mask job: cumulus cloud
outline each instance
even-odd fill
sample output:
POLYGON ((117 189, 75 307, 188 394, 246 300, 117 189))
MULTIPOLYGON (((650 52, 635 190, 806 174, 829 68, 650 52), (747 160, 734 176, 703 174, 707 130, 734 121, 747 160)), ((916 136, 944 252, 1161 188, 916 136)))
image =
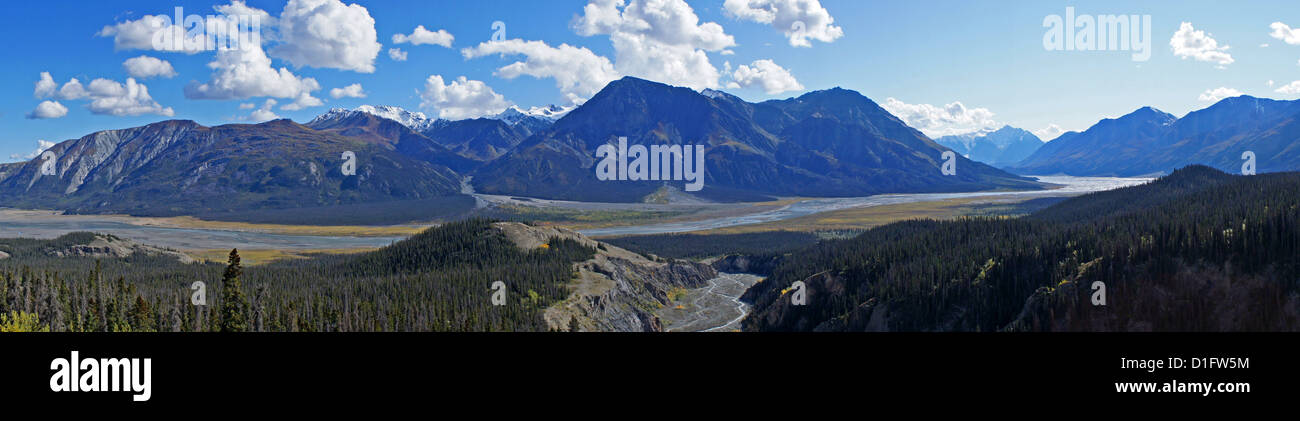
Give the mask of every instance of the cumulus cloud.
POLYGON ((15 153, 10 155, 9 158, 15 160, 29 160, 34 159, 39 156, 45 151, 55 146, 55 143, 43 139, 37 140, 38 148, 33 152, 26 154, 15 153))
POLYGON ((755 61, 750 65, 740 65, 735 71, 730 74, 734 83, 733 87, 748 87, 755 86, 760 87, 769 95, 783 92, 800 90, 805 89, 787 69, 781 67, 771 60, 764 59, 755 61))
POLYGON ((1171 47, 1175 56, 1185 59, 1190 58, 1199 61, 1217 63, 1221 68, 1235 61, 1228 52, 1230 47, 1226 44, 1220 47, 1215 39, 1201 30, 1195 30, 1192 24, 1188 22, 1182 22, 1178 31, 1175 32, 1170 41, 1171 47))
POLYGON ((469 80, 462 76, 445 85, 441 75, 430 75, 426 81, 425 89, 420 92, 421 102, 421 107, 437 111, 439 117, 451 120, 458 120, 498 114, 504 111, 513 104, 497 93, 484 83, 476 80, 469 80))
MULTIPOLYGON (((269 99, 268 97, 262 105, 247 116, 240 119, 242 120, 254 122, 262 122, 279 119, 280 117, 273 112, 272 109, 278 102, 274 99, 269 99)), ((248 104, 241 104, 239 109, 251 109, 257 106, 250 103, 248 104)))
POLYGON ((517 39, 484 42, 474 47, 462 49, 462 55, 468 59, 492 55, 509 56, 522 55, 524 59, 498 68, 494 75, 507 79, 513 79, 523 75, 539 78, 553 78, 564 97, 572 104, 580 104, 604 87, 608 82, 618 79, 620 75, 608 59, 598 55, 586 48, 576 47, 565 44, 553 48, 542 41, 525 41, 517 39))
POLYGON ((34 110, 26 116, 29 119, 51 119, 60 118, 66 116, 68 109, 57 101, 45 100, 38 104, 34 110))
POLYGON ((104 26, 95 36, 113 38, 115 50, 147 50, 191 54, 215 50, 221 47, 236 47, 243 43, 260 44, 264 28, 274 27, 277 21, 265 11, 247 6, 243 1, 235 0, 229 4, 212 7, 219 14, 206 16, 200 23, 203 30, 196 32, 186 29, 196 22, 176 22, 168 15, 147 15, 137 19, 104 26))
POLYGON ((343 88, 334 88, 330 90, 330 97, 337 99, 346 97, 353 98, 365 98, 367 94, 364 92, 361 84, 358 83, 349 85, 343 88))
POLYGON ((1224 87, 1219 87, 1217 88, 1209 89, 1199 95, 1197 99, 1201 101, 1216 102, 1223 99, 1244 95, 1240 90, 1224 87))
POLYGON ((575 19, 571 27, 582 36, 609 35, 615 51, 615 69, 620 73, 698 89, 716 87, 720 73, 709 61, 706 52, 719 52, 736 45, 733 36, 726 34, 721 25, 713 22, 700 23, 693 9, 684 0, 632 0, 625 5, 623 0, 592 0, 584 8, 584 13, 575 19))
POLYGON ((78 100, 87 98, 89 94, 79 80, 75 78, 72 78, 61 87, 57 95, 62 99, 69 100, 78 100))
POLYGON ((53 79, 49 72, 40 72, 40 79, 36 82, 33 96, 38 99, 47 98, 54 95, 57 84, 53 79))
POLYGON ((209 99, 216 100, 243 99, 262 96, 280 98, 311 98, 311 92, 321 89, 320 85, 314 78, 300 77, 294 74, 286 68, 273 69, 271 60, 260 47, 256 48, 220 50, 215 59, 207 65, 214 70, 210 81, 203 83, 192 82, 185 87, 185 97, 192 99, 209 99))
POLYGON ((1281 40, 1287 44, 1292 45, 1300 45, 1300 28, 1293 28, 1281 22, 1275 22, 1269 25, 1271 29, 1270 36, 1277 39, 1281 40))
POLYGON ((1049 124, 1048 126, 1038 130, 1034 130, 1033 133, 1041 140, 1045 142, 1052 140, 1058 137, 1067 131, 1055 124, 1049 124))
POLYGON ((819 0, 725 0, 724 9, 726 13, 736 19, 768 24, 783 32, 788 39, 791 46, 798 47, 812 47, 810 39, 830 43, 844 35, 841 27, 833 25, 834 20, 827 9, 822 6, 819 0))
POLYGON ((427 30, 423 25, 418 25, 410 35, 400 34, 396 34, 392 36, 392 43, 399 44, 409 43, 413 45, 439 45, 444 47, 451 48, 454 38, 452 34, 442 29, 435 32, 427 30))
POLYGON ((270 55, 286 60, 295 65, 319 68, 329 68, 367 73, 374 73, 374 62, 382 46, 377 40, 377 33, 374 27, 375 21, 365 7, 356 4, 346 5, 338 0, 290 0, 280 15, 277 28, 280 43, 269 51, 270 55))
POLYGON ((387 51, 391 60, 398 61, 407 61, 408 53, 398 48, 392 48, 387 51))
POLYGON ((882 105, 885 109, 905 122, 910 126, 933 138, 948 135, 967 133, 979 130, 997 128, 998 124, 993 118, 994 113, 985 108, 971 108, 958 101, 941 106, 936 106, 929 104, 908 104, 894 98, 890 97, 882 105))
MULTIPOLYGON (((78 79, 72 78, 56 92, 52 89, 55 84, 52 78, 46 79, 47 73, 42 73, 42 79, 37 84, 38 95, 45 97, 54 96, 62 100, 89 100, 85 107, 94 114, 120 116, 134 116, 148 114, 171 116, 175 114, 172 108, 162 106, 152 99, 145 85, 137 82, 134 78, 128 78, 125 84, 112 80, 100 78, 92 80, 88 85, 83 85, 78 79)), ((66 115, 68 109, 57 101, 43 101, 27 118, 57 118, 66 115)))
POLYGON ((153 114, 165 116, 174 116, 174 110, 169 107, 163 107, 152 99, 146 86, 136 82, 134 78, 128 78, 125 84, 105 79, 96 79, 91 82, 88 90, 91 101, 86 108, 95 114, 119 116, 134 116, 148 114, 153 114))
POLYGON ((176 76, 177 74, 172 65, 167 61, 152 57, 141 55, 141 56, 129 59, 124 62, 123 66, 129 75, 136 78, 145 79, 155 77, 171 78, 176 76))
POLYGON ((202 37, 186 37, 186 32, 182 25, 174 25, 169 16, 165 15, 147 15, 137 20, 132 20, 105 26, 95 35, 101 37, 113 37, 115 50, 149 50, 179 52, 193 54, 207 50, 207 41, 202 37), (159 44, 159 48, 155 48, 155 34, 164 35, 168 37, 179 36, 180 41, 172 43, 163 42, 159 44))
POLYGON ((1300 94, 1300 80, 1298 80, 1282 86, 1275 90, 1275 92, 1291 95, 1295 95, 1300 94))
POLYGON ((323 101, 313 96, 308 93, 304 92, 294 99, 292 103, 283 105, 279 108, 282 110, 291 111, 296 111, 304 109, 323 105, 323 101))

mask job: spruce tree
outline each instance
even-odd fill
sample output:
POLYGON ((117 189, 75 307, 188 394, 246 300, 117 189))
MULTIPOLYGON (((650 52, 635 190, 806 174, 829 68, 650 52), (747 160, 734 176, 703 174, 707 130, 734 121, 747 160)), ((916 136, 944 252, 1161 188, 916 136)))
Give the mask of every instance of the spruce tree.
POLYGON ((222 284, 222 294, 220 332, 242 332, 248 330, 246 311, 248 304, 242 293, 242 288, 239 277, 243 274, 237 249, 232 249, 228 261, 228 265, 223 275, 222 284))

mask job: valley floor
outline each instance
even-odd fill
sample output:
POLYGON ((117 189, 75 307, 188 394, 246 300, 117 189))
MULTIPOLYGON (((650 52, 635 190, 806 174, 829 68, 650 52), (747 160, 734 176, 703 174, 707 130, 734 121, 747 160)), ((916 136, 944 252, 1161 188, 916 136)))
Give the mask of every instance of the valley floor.
MULTIPOLYGON (((662 204, 570 202, 507 196, 474 195, 488 205, 482 209, 488 216, 533 221, 541 225, 567 227, 593 237, 692 232, 711 234, 728 234, 787 230, 811 232, 862 230, 896 221, 920 218, 947 219, 970 214, 1016 214, 1019 204, 1050 197, 1067 197, 1143 183, 1150 179, 1124 178, 1043 177, 1043 181, 1063 186, 1057 189, 1040 191, 881 195, 856 198, 786 198, 778 201, 749 203, 707 203, 695 201, 662 204)), ((0 209, 0 238, 24 237, 49 239, 74 231, 104 232, 146 244, 183 251, 198 258, 220 258, 220 251, 236 248, 250 252, 250 264, 297 257, 310 253, 344 253, 370 250, 387 245, 428 228, 433 223, 374 226, 333 226, 266 224, 202 220, 191 217, 138 217, 119 215, 66 215, 56 211, 0 209)))

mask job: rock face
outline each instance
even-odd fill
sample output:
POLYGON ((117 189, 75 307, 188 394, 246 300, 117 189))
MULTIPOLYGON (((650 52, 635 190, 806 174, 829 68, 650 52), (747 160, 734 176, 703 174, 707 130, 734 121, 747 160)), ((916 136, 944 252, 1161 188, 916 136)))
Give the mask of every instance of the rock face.
MULTIPOLYGON (((94 234, 92 240, 83 244, 75 244, 59 248, 49 249, 44 252, 48 255, 55 257, 83 257, 106 258, 124 258, 138 253, 148 255, 160 255, 173 257, 182 263, 188 264, 195 261, 192 257, 180 252, 146 245, 107 234, 94 234)), ((0 259, 9 256, 0 251, 0 259)))
POLYGON ((530 249, 542 246, 552 238, 570 239, 598 249, 592 259, 575 264, 576 277, 570 285, 571 293, 565 300, 547 309, 543 315, 550 329, 568 331, 576 318, 578 331, 663 331, 663 326, 654 311, 670 302, 668 292, 680 288, 697 288, 707 285, 708 280, 717 277, 717 271, 705 264, 686 261, 643 256, 621 248, 598 242, 568 229, 549 227, 535 227, 513 222, 501 222, 493 225, 521 248, 530 249))

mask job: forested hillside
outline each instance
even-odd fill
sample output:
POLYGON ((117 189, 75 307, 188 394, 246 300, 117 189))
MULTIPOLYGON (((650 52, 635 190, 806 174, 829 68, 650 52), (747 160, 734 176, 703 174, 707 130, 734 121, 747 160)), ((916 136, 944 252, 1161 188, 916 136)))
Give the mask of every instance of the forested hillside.
POLYGON ((1300 173, 1278 173, 1247 177, 1227 175, 1206 167, 1185 168, 1150 184, 1077 197, 1023 218, 965 218, 954 221, 909 221, 876 228, 850 240, 824 242, 783 259, 769 278, 748 291, 744 297, 756 306, 744 325, 747 330, 891 330, 916 331, 1081 330, 1127 331, 1132 330, 1295 330, 1299 328, 1300 240, 1300 173), (790 289, 797 280, 806 284, 807 305, 791 305, 790 289), (1096 280, 1106 284, 1106 306, 1093 306, 1091 298, 1096 280))
POLYGON ((241 268, 234 252, 228 264, 181 264, 173 257, 138 253, 121 259, 98 259, 90 257, 54 257, 47 252, 84 241, 89 234, 72 234, 52 240, 0 239, 0 322, 1 330, 108 331, 529 331, 548 329, 541 315, 545 308, 569 295, 566 286, 574 276, 573 263, 591 258, 596 249, 568 239, 556 239, 531 250, 521 250, 487 220, 475 219, 443 225, 377 251, 351 255, 334 255, 241 268), (192 282, 205 281, 207 306, 190 305, 192 282), (505 282, 507 305, 492 306, 492 284, 497 281, 505 282))

